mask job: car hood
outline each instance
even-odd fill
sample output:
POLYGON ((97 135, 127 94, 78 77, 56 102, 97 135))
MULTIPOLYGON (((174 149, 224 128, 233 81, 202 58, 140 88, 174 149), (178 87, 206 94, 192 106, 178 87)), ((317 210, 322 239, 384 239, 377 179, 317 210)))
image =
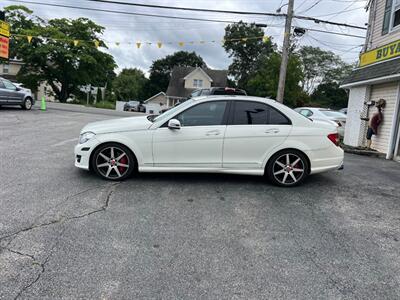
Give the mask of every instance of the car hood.
POLYGON ((87 124, 81 131, 81 133, 88 132, 92 132, 96 134, 105 133, 117 132, 126 131, 131 131, 144 130, 149 128, 153 123, 147 119, 147 116, 141 116, 137 117, 133 117, 114 119, 102 121, 95 122, 87 124))

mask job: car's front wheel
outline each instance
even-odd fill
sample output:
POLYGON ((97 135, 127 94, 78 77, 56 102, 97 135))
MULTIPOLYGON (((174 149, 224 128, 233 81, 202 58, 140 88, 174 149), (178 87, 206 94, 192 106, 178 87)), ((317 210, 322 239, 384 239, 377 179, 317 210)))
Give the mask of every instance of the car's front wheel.
POLYGON ((32 99, 28 97, 28 98, 25 99, 22 105, 22 108, 26 110, 31 110, 33 103, 32 104, 32 99))
POLYGON ((114 181, 123 180, 130 176, 135 169, 136 161, 131 151, 125 146, 115 143, 108 143, 98 147, 92 157, 91 165, 96 174, 105 179, 114 181))
POLYGON ((275 184, 281 186, 289 187, 298 185, 303 182, 308 175, 309 171, 309 164, 306 156, 302 153, 296 150, 284 150, 272 156, 267 166, 267 174, 270 181, 275 184))

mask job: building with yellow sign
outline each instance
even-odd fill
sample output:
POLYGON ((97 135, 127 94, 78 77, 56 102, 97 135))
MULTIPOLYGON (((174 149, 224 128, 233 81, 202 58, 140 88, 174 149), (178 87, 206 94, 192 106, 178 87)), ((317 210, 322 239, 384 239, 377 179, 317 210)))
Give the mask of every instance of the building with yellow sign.
POLYGON ((359 65, 343 82, 341 87, 349 90, 349 99, 347 113, 347 119, 344 143, 353 146, 365 146, 368 123, 367 119, 371 117, 377 110, 374 103, 383 98, 387 103, 383 111, 383 120, 379 127, 377 134, 372 136, 372 148, 386 154, 386 158, 400 160, 400 0, 371 0, 368 5, 369 17, 367 35, 363 52, 360 56, 359 65))

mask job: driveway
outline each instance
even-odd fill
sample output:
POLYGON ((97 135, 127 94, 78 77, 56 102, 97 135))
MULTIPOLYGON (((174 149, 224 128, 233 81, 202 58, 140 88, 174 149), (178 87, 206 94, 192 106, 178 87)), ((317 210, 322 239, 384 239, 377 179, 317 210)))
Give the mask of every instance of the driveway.
POLYGON ((85 113, 53 109, 45 112, 2 108, 0 112, 0 247, 0 299, 58 299, 62 298, 127 299, 149 298, 164 299, 217 299, 322 299, 398 299, 400 294, 400 163, 346 154, 344 170, 312 176, 300 187, 286 189, 272 186, 259 177, 199 174, 144 174, 120 183, 107 182, 73 166, 73 149, 81 127, 88 122, 116 117, 93 113, 85 113))

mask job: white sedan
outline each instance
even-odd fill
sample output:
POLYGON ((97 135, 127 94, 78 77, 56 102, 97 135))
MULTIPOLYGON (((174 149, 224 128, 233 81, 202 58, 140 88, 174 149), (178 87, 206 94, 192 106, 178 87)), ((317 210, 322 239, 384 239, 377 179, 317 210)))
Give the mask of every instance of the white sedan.
POLYGON ((336 126, 330 124, 310 120, 284 105, 269 99, 254 97, 229 95, 201 97, 191 99, 157 117, 151 116, 133 117, 96 122, 86 125, 81 131, 79 143, 75 148, 75 166, 87 170, 92 170, 103 178, 111 180, 123 180, 134 172, 213 172, 258 175, 266 175, 273 183, 283 186, 293 186, 299 184, 310 174, 339 169, 343 163, 343 151, 338 144, 339 140, 336 126))

